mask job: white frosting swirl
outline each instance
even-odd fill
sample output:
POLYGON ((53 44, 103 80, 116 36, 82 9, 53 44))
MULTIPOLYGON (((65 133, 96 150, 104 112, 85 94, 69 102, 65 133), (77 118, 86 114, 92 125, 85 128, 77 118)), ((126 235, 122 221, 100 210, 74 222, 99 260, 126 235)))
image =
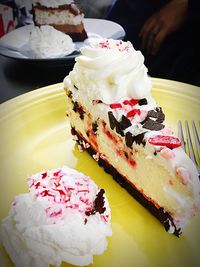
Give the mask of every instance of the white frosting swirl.
POLYGON ((147 74, 147 69, 144 64, 144 58, 141 52, 135 50, 130 42, 125 42, 118 40, 106 39, 108 40, 101 40, 91 45, 81 48, 81 55, 76 58, 76 62, 73 71, 68 75, 72 83, 82 91, 83 91, 88 98, 92 100, 101 100, 105 103, 109 104, 118 101, 122 98, 127 97, 138 99, 148 96, 151 90, 151 81, 147 74))
POLYGON ((32 0, 33 5, 34 4, 38 4, 36 3, 43 5, 41 6, 52 7, 57 7, 61 5, 64 5, 73 3, 75 1, 69 0, 32 0))
POLYGON ((70 36, 59 31, 53 28, 52 26, 45 25, 40 27, 35 27, 32 31, 30 36, 29 43, 31 49, 33 53, 36 58, 51 58, 62 57, 70 54, 75 50, 75 46, 70 36))

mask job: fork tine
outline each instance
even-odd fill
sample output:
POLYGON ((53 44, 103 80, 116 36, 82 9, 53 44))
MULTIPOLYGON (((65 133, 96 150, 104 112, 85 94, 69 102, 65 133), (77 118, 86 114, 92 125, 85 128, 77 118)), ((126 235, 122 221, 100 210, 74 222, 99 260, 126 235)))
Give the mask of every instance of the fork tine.
POLYGON ((182 124, 180 120, 178 122, 178 138, 180 139, 181 143, 181 145, 184 151, 185 151, 185 145, 183 133, 182 124))
POLYGON ((199 137, 197 131, 196 126, 194 121, 192 121, 192 126, 194 138, 197 149, 198 155, 199 158, 200 156, 200 144, 199 137))
POLYGON ((185 121, 185 125, 186 137, 188 145, 188 149, 189 151, 190 157, 195 164, 197 165, 197 164, 193 148, 192 144, 191 139, 189 128, 188 123, 189 122, 185 121))

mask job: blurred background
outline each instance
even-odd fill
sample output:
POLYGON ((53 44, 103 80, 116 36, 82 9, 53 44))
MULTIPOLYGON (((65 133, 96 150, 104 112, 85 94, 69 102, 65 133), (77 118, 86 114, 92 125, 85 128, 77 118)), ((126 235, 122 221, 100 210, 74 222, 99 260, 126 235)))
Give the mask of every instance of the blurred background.
MULTIPOLYGON (((123 27, 126 33, 124 40, 128 40, 132 42, 135 49, 141 50, 144 56, 149 75, 155 77, 179 81, 198 86, 200 86, 200 42, 199 38, 200 32, 200 0, 194 0, 112 0, 75 0, 84 14, 85 18, 94 18, 114 21, 123 27)), ((0 89, 0 97, 1 103, 11 98, 34 89, 62 81, 73 67, 74 61, 64 64, 60 64, 55 61, 54 64, 37 63, 17 60, 0 55, 0 78, 1 82, 0 89)), ((0 37, 4 36, 5 34, 18 28, 33 23, 32 14, 32 0, 0 0, 0 37)))

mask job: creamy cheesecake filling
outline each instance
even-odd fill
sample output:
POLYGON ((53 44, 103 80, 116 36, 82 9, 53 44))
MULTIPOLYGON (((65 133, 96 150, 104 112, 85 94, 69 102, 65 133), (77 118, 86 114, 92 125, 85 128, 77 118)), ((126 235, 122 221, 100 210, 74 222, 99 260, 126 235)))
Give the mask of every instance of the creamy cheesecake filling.
POLYGON ((67 24, 76 26, 80 25, 83 19, 83 15, 81 14, 75 16, 75 15, 70 12, 70 10, 65 10, 57 11, 59 10, 52 11, 35 8, 35 12, 36 24, 39 25, 46 25, 44 24, 53 25, 60 25, 67 24))

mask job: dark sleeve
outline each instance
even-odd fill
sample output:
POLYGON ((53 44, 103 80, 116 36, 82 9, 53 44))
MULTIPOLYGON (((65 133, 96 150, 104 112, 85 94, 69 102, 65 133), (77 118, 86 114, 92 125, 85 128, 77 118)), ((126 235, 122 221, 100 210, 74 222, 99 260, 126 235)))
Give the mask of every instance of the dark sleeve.
POLYGON ((200 26, 200 0, 190 0, 188 1, 189 21, 192 23, 196 23, 196 25, 200 26))

